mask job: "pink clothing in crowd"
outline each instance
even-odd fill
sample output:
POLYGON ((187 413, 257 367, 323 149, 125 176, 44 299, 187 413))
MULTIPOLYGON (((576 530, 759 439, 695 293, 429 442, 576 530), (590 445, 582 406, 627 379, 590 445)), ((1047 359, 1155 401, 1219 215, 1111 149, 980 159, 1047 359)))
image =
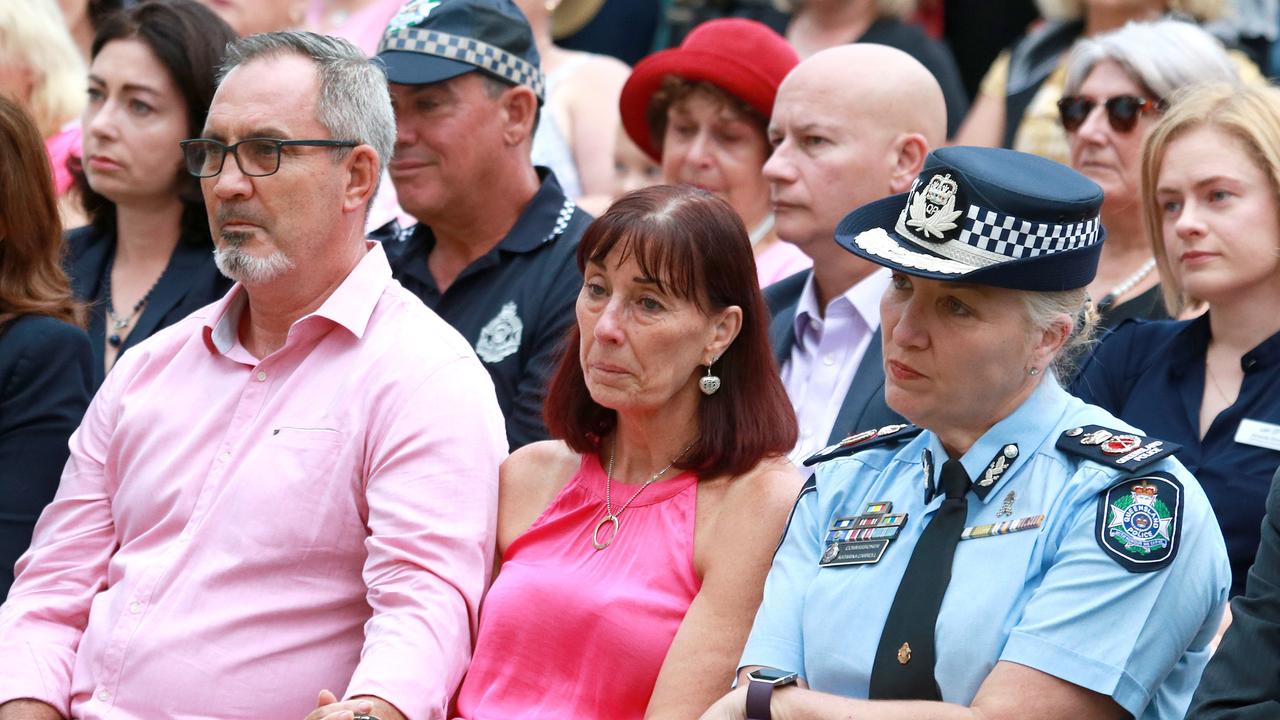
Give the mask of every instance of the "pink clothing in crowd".
POLYGON ((812 266, 812 260, 793 244, 782 240, 778 240, 754 257, 760 286, 763 288, 801 271, 808 269, 812 266))
POLYGON ((302 718, 314 708, 319 689, 384 698, 415 720, 442 717, 467 665, 479 604, 493 560, 498 466, 506 454, 504 427, 489 376, 461 337, 394 280, 381 245, 376 245, 318 310, 294 323, 284 346, 259 362, 239 343, 237 327, 248 298, 243 286, 128 352, 110 373, 75 435, 56 499, 44 512, 0 618, 0 702, 27 697, 45 701, 65 716, 89 720, 100 718, 302 718))
POLYGON ((306 29, 349 40, 367 55, 371 56, 375 55, 382 36, 390 21, 407 0, 373 0, 364 7, 356 10, 339 19, 332 16, 326 21, 325 12, 327 4, 322 0, 311 0, 307 7, 304 19, 304 25, 306 29))
MULTIPOLYGON (((697 489, 696 476, 688 472, 650 486, 621 514, 618 535, 606 549, 597 551, 592 547, 592 531, 604 515, 605 472, 595 455, 584 456, 579 470, 529 530, 511 543, 494 584, 486 597, 475 654, 458 699, 458 714, 471 720, 626 720, 643 718, 660 669, 676 633, 701 584, 692 562, 697 489)), ((613 508, 618 508, 639 486, 615 484, 612 489, 613 508)))
POLYGON ((56 192, 60 197, 73 185, 73 177, 67 166, 67 162, 72 155, 79 156, 82 136, 80 123, 78 120, 67 124, 56 134, 46 139, 46 148, 52 168, 56 192))

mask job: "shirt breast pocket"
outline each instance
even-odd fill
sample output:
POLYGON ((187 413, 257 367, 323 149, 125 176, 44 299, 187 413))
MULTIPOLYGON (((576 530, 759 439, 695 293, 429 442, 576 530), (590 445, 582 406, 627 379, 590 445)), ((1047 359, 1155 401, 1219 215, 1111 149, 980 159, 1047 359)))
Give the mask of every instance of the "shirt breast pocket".
POLYGON ((237 516, 243 519, 244 539, 252 548, 288 549, 323 552, 364 542, 364 535, 360 505, 357 501, 359 486, 353 453, 347 452, 347 434, 335 427, 276 426, 269 436, 253 448, 236 474, 234 501, 237 516))

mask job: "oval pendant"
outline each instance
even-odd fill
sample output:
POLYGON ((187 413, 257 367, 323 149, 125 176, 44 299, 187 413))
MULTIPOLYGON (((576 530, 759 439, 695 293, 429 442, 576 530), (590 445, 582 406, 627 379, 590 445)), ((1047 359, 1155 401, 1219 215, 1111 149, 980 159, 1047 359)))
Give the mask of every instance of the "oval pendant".
POLYGON ((617 534, 619 527, 619 522, 617 517, 613 515, 606 515, 599 522, 593 531, 592 538, 593 547, 597 550, 602 550, 609 546, 617 534), (612 527, 606 540, 602 541, 599 538, 600 529, 606 525, 606 523, 611 523, 612 527))

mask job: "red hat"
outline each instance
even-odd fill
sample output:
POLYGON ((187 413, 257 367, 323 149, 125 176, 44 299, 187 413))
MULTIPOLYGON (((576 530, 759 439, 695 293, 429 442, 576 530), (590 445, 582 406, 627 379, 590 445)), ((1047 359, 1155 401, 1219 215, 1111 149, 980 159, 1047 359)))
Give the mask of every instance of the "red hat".
POLYGON ((777 90, 783 79, 800 62, 797 54, 787 41, 767 26, 757 21, 738 18, 714 19, 699 25, 686 37, 679 47, 654 53, 637 63, 622 90, 620 108, 623 125, 630 138, 650 157, 660 162, 660 154, 651 137, 651 129, 646 117, 649 103, 667 75, 694 81, 706 81, 742 100, 768 118, 771 114, 777 90))

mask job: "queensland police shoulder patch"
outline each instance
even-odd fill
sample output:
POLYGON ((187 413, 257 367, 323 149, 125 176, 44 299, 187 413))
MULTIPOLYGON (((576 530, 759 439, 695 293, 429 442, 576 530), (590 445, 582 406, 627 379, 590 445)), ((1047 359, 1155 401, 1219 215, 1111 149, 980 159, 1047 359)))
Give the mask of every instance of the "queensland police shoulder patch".
POLYGON ((918 426, 906 424, 893 424, 876 429, 866 430, 849 435, 838 443, 827 447, 805 459, 802 464, 807 467, 821 462, 846 456, 868 448, 913 437, 923 430, 918 426))
POLYGON ((1157 571, 1172 562, 1177 553, 1183 514, 1184 491, 1182 483, 1167 472, 1154 472, 1146 475, 1126 478, 1100 494, 1095 525, 1095 538, 1105 553, 1131 573, 1157 571))

